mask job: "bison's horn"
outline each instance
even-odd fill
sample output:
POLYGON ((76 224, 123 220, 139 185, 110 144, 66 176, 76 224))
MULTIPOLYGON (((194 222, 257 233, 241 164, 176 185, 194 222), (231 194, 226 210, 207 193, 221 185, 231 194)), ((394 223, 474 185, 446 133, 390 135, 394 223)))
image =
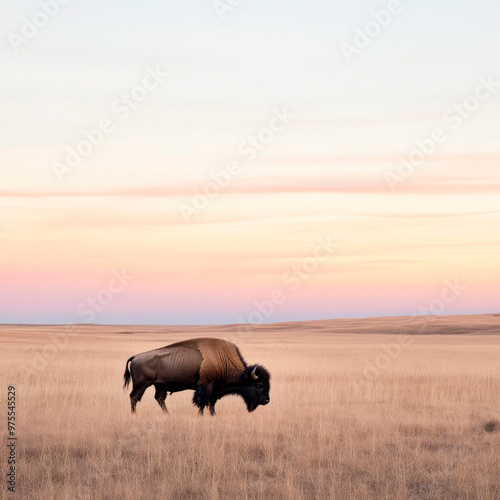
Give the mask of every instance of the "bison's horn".
POLYGON ((256 380, 258 379, 258 375, 257 377, 256 372, 257 366, 255 366, 251 373, 252 379, 256 380))

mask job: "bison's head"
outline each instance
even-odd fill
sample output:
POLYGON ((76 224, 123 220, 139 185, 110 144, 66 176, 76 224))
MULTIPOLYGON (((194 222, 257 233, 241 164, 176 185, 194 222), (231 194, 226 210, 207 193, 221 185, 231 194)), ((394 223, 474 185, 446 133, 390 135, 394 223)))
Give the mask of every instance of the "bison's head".
POLYGON ((269 393, 270 387, 270 374, 263 366, 257 365, 253 365, 246 368, 241 377, 242 386, 240 392, 246 403, 248 411, 251 412, 255 410, 259 405, 267 405, 270 401, 269 393))

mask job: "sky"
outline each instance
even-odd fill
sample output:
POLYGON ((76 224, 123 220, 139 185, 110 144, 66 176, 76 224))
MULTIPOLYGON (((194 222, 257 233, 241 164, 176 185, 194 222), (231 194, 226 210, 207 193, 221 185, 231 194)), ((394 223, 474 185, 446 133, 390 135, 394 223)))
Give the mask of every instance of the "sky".
POLYGON ((486 313, 499 311, 500 247, 500 69, 500 3, 490 0, 477 2, 385 1, 206 0, 164 1, 4 1, 0 26, 2 73, 0 84, 1 166, 0 191, 0 323, 225 324, 393 315, 486 313))

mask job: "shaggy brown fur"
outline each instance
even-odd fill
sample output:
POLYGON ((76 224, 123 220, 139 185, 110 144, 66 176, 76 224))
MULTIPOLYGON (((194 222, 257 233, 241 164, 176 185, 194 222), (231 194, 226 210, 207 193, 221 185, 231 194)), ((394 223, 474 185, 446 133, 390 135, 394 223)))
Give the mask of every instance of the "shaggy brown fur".
POLYGON ((200 367, 200 381, 215 380, 219 380, 223 382, 228 382, 233 380, 235 376, 239 376, 247 365, 235 344, 221 339, 213 338, 196 338, 174 344, 168 347, 180 346, 189 347, 198 350, 202 356, 203 361, 200 367))

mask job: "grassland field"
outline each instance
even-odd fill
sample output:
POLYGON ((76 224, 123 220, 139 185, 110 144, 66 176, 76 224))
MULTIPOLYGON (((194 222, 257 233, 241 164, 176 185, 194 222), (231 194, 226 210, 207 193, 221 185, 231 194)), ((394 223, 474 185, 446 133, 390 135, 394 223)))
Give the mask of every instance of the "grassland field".
MULTIPOLYGON (((81 325, 70 330, 62 326, 0 325, 1 365, 2 436, 7 437, 7 386, 16 387, 17 493, 8 493, 3 473, 0 498, 31 500, 244 499, 467 500, 500 500, 500 315, 440 317, 430 319, 423 334, 416 335, 409 318, 381 318, 287 323, 257 326, 252 332, 238 334, 234 326, 191 327, 81 325), (153 397, 154 389, 149 388, 131 416, 128 393, 122 390, 124 366, 129 356, 180 340, 200 336, 213 336, 235 341, 248 363, 262 363, 271 373, 271 403, 248 414, 242 399, 232 396, 217 402, 217 417, 199 417, 191 402, 192 390, 166 397, 169 414, 163 414, 153 397)), ((0 459, 3 472, 7 464, 7 447, 1 446, 0 459)))

